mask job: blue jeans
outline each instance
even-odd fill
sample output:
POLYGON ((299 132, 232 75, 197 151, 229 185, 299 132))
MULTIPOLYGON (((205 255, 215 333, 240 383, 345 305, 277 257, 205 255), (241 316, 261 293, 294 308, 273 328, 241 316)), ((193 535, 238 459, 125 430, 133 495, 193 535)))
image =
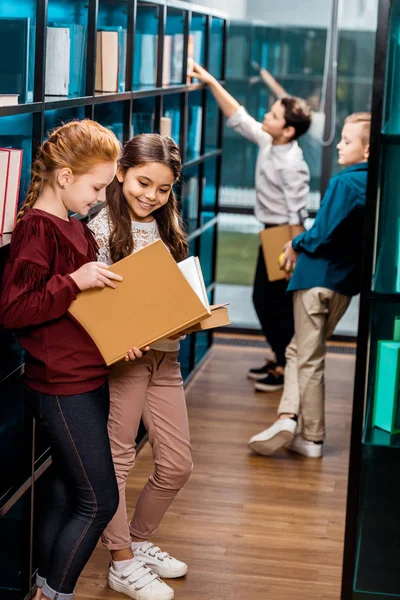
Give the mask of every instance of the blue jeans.
POLYGON ((39 424, 45 429, 52 452, 53 461, 51 481, 41 519, 37 524, 37 535, 39 559, 39 567, 37 581, 39 587, 43 587, 43 594, 54 600, 72 600, 77 579, 91 555, 102 532, 117 510, 119 497, 107 430, 107 423, 109 407, 109 392, 107 383, 92 391, 74 396, 53 396, 29 390, 39 424))

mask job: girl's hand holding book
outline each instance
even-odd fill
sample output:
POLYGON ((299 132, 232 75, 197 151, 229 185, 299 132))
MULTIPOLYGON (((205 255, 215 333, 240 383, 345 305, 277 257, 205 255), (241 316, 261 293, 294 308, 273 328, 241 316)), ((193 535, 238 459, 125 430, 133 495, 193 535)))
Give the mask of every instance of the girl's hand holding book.
POLYGON ((119 282, 123 280, 121 276, 108 270, 108 266, 106 264, 99 262, 88 262, 79 269, 71 274, 69 275, 75 282, 81 291, 92 288, 103 288, 107 286, 113 288, 117 288, 115 281, 119 282))
POLYGON ((150 349, 149 345, 143 349, 142 350, 136 347, 131 348, 133 349, 128 350, 128 352, 124 358, 125 362, 132 361, 136 360, 136 358, 140 358, 144 355, 150 350, 150 349))

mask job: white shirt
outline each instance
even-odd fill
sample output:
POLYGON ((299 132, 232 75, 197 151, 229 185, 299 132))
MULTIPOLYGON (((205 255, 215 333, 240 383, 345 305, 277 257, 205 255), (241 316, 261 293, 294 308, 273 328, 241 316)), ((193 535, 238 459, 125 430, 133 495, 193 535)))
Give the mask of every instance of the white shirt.
MULTIPOLYGON (((99 247, 98 260, 108 265, 113 265, 110 252, 109 240, 111 231, 109 217, 107 208, 103 208, 94 219, 89 222, 89 226, 95 237, 99 247)), ((132 233, 134 241, 134 246, 133 253, 145 247, 160 238, 159 231, 155 218, 151 223, 145 223, 132 221, 132 233)), ((164 352, 173 352, 179 350, 179 340, 172 340, 164 339, 150 346, 152 349, 164 352)))
POLYGON ((262 130, 262 125, 247 113, 242 105, 227 121, 227 125, 243 136, 259 146, 260 150, 256 166, 256 196, 255 217, 263 223, 275 225, 286 224, 297 225, 301 223, 300 212, 305 209, 308 203, 309 185, 310 176, 308 167, 303 157, 303 153, 296 140, 284 145, 273 145, 271 136, 262 130))

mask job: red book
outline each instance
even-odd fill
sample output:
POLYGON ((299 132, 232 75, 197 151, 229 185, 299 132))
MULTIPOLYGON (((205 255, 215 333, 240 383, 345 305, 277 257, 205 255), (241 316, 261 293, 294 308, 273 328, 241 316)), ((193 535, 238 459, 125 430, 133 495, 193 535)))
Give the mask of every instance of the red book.
POLYGON ((19 192, 22 163, 22 150, 16 149, 0 148, 0 234, 11 233, 15 225, 17 213, 19 192))

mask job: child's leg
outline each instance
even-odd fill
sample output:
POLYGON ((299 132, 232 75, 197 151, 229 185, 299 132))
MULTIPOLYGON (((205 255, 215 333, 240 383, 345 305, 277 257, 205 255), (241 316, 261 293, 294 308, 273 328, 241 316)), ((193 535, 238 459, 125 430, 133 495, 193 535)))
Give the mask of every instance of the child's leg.
POLYGON ((134 464, 136 454, 135 447, 137 434, 145 403, 148 384, 151 374, 151 357, 155 351, 151 350, 146 356, 132 363, 126 363, 122 362, 114 366, 110 373, 109 381, 110 389, 110 411, 108 423, 108 429, 114 465, 119 491, 119 505, 117 511, 102 535, 103 545, 112 552, 113 560, 128 560, 133 557, 126 506, 125 492, 128 475, 134 464))
POLYGON ((325 288, 313 288, 296 292, 294 300, 294 309, 296 333, 296 338, 298 346, 298 372, 300 396, 300 406, 303 422, 303 437, 310 441, 323 441, 325 437, 325 382, 324 377, 326 340, 333 332, 338 322, 348 306, 350 299, 325 288))
POLYGON ((292 300, 291 295, 286 293, 288 282, 285 280, 270 282, 268 278, 263 253, 260 246, 253 291, 253 303, 264 334, 276 356, 277 364, 280 367, 284 367, 286 362, 285 355, 285 351, 293 336, 294 332, 292 300))
POLYGON ((94 549, 102 531, 112 517, 118 505, 118 490, 115 477, 107 431, 107 419, 109 404, 108 386, 105 384, 96 390, 73 396, 52 396, 40 394, 42 416, 54 451, 57 455, 73 500, 73 511, 60 530, 53 545, 43 588, 43 593, 48 599, 69 600, 73 598, 74 587, 81 572, 94 549))
POLYGON ((292 339, 286 350, 286 358, 285 381, 283 394, 277 411, 280 418, 283 418, 294 415, 298 417, 300 408, 300 400, 298 374, 297 350, 296 335, 295 334, 292 339))
POLYGON ((130 526, 131 535, 135 541, 148 540, 157 528, 163 516, 178 492, 187 481, 192 470, 192 465, 187 411, 180 368, 176 352, 154 352, 153 375, 149 385, 143 418, 153 450, 155 469, 145 486, 139 498, 130 526))

